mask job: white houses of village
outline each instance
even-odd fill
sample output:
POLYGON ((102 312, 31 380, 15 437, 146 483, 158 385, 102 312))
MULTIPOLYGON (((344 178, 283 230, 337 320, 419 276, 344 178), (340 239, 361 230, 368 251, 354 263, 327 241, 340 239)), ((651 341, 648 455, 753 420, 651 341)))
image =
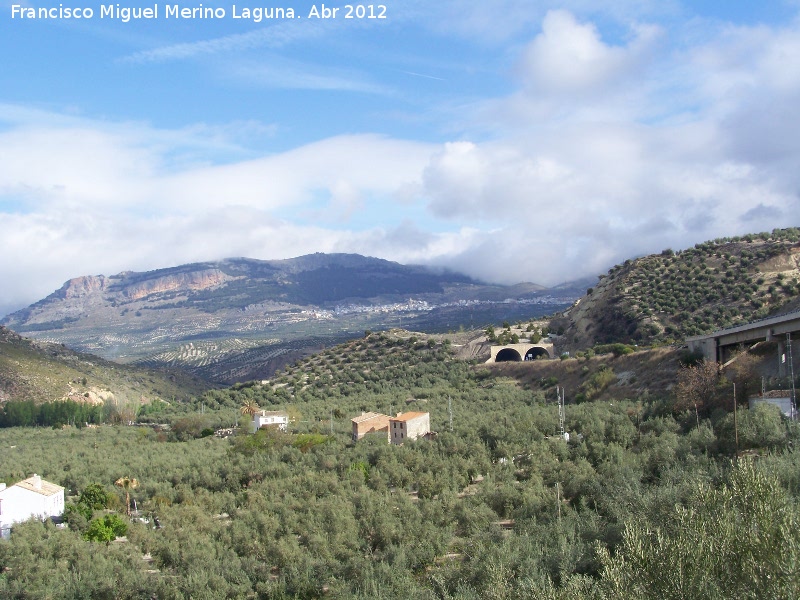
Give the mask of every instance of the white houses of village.
POLYGON ((283 431, 287 431, 289 419, 288 414, 289 413, 277 411, 267 411, 263 410, 253 415, 252 425, 252 433, 254 433, 262 427, 269 426, 274 426, 283 431))
POLYGON ((64 510, 64 487, 43 480, 39 475, 35 474, 29 478, 8 487, 0 482, 0 530, 5 534, 10 528, 12 524, 22 522, 34 517, 42 519, 61 516, 64 510))

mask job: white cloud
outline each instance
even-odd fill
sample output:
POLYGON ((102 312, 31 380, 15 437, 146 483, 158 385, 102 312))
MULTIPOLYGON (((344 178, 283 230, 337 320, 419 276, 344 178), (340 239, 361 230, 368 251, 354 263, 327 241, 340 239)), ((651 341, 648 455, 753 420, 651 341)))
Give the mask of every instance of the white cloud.
POLYGON ((423 176, 431 212, 454 222, 485 222, 495 230, 450 262, 478 275, 508 281, 522 278, 549 283, 601 271, 617 261, 668 247, 685 247, 706 239, 794 225, 800 212, 800 121, 794 109, 800 99, 795 65, 800 41, 797 23, 779 30, 762 27, 708 30, 702 47, 672 49, 653 44, 662 34, 650 26, 635 26, 630 43, 622 47, 605 44, 597 28, 563 11, 548 12, 541 34, 526 48, 520 71, 520 91, 507 98, 493 99, 477 112, 503 133, 493 140, 448 143, 432 159, 423 176))
POLYGON ((571 13, 561 10, 547 12, 543 22, 542 31, 527 48, 523 57, 523 78, 531 93, 553 95, 595 92, 631 75, 640 65, 659 34, 659 28, 652 26, 636 26, 634 39, 627 47, 611 46, 603 43, 595 26, 590 23, 579 23, 571 13))
POLYGON ((368 80, 354 69, 334 69, 329 66, 320 66, 287 60, 276 56, 261 58, 258 62, 241 60, 234 65, 226 65, 222 78, 234 79, 249 87, 255 86, 269 88, 304 90, 357 92, 371 94, 386 94, 390 91, 368 80))
MULTIPOLYGON (((375 255, 381 246, 359 244, 359 235, 346 230, 349 220, 365 202, 407 202, 408 190, 419 189, 421 172, 434 149, 430 145, 369 135, 332 137, 285 152, 227 164, 201 164, 183 157, 207 154, 212 143, 203 127, 188 132, 175 132, 76 119, 43 118, 44 126, 32 127, 24 121, 0 134, 4 158, 0 163, 0 215, 5 233, 0 240, 0 273, 15 285, 3 286, 0 295, 0 311, 23 306, 55 290, 64 280, 78 275, 148 269, 201 260, 210 260, 236 255, 264 258, 284 258, 311 252, 358 246, 375 255), (336 231, 301 222, 304 217, 314 219, 316 209, 338 224, 336 231), (292 220, 277 216, 285 208, 292 220)), ((13 121, 13 111, 5 111, 6 122, 13 121)), ((377 228, 377 239, 387 237, 377 228)), ((211 131, 212 141, 219 132, 211 131)))
POLYGON ((261 48, 280 48, 295 43, 304 42, 322 35, 330 29, 331 25, 306 21, 289 20, 256 29, 249 32, 186 42, 168 44, 136 52, 124 58, 123 62, 139 63, 162 62, 192 59, 222 54, 236 53, 261 48))
MULTIPOLYGON (((113 123, 1 105, 0 213, 4 234, 0 240, 0 276, 15 283, 0 289, 0 310, 33 302, 75 275, 147 269, 238 255, 278 259, 318 251, 358 252, 400 261, 446 265, 490 281, 555 283, 605 271, 611 264, 639 254, 687 246, 712 238, 799 224, 800 104, 800 28, 796 21, 781 27, 707 28, 700 43, 669 28, 637 23, 627 26, 624 44, 608 42, 601 26, 562 10, 546 13, 540 33, 518 48, 516 92, 452 110, 442 129, 469 122, 451 139, 435 145, 375 135, 339 135, 274 154, 256 156, 246 148, 247 130, 260 127, 269 134, 270 125, 239 123, 168 130, 141 123, 113 123)), ((464 18, 457 27, 479 28, 479 21, 464 18)), ((333 72, 334 88, 349 78, 333 72)))

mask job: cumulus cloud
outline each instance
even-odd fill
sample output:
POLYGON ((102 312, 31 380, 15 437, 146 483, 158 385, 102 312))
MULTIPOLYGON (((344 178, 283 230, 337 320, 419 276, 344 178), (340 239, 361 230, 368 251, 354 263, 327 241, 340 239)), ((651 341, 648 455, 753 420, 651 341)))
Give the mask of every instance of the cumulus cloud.
POLYGON ((542 24, 542 32, 526 48, 522 61, 522 71, 524 82, 532 92, 547 95, 596 92, 600 88, 612 85, 622 78, 630 77, 642 62, 659 33, 659 27, 639 25, 634 29, 635 37, 626 47, 612 46, 603 42, 595 26, 590 23, 579 23, 571 13, 563 10, 555 10, 547 13, 542 24))
POLYGON ((800 214, 798 170, 800 121, 790 107, 797 105, 797 74, 786 66, 796 62, 800 32, 796 23, 778 31, 762 26, 711 30, 701 46, 667 49, 660 46, 661 29, 647 25, 632 26, 629 44, 617 47, 604 42, 597 28, 564 11, 551 11, 544 19, 541 33, 524 49, 519 74, 520 90, 509 97, 491 100, 478 111, 502 129, 503 135, 488 141, 461 141, 444 145, 433 157, 422 175, 431 212, 454 222, 487 222, 493 229, 451 262, 486 278, 509 281, 523 278, 548 283, 599 272, 622 259, 670 247, 685 247, 706 239, 799 224, 791 220, 800 214))
MULTIPOLYGON (((629 256, 688 246, 707 239, 800 224, 800 153, 800 76, 794 66, 800 58, 800 25, 705 28, 701 43, 690 35, 675 44, 672 25, 653 26, 641 18, 610 42, 599 25, 577 11, 554 10, 541 15, 541 23, 516 50, 513 92, 452 108, 448 130, 461 126, 458 134, 435 144, 368 134, 333 136, 280 152, 256 155, 243 144, 248 129, 271 126, 247 123, 168 130, 141 123, 114 123, 1 105, 0 215, 5 233, 0 238, 0 274, 12 284, 0 288, 0 313, 36 301, 75 275, 148 269, 231 256, 282 258, 313 252, 357 252, 405 262, 445 265, 485 280, 510 283, 526 280, 549 284, 600 273, 629 256)), ((457 26, 476 29, 479 23, 465 18, 457 26)))

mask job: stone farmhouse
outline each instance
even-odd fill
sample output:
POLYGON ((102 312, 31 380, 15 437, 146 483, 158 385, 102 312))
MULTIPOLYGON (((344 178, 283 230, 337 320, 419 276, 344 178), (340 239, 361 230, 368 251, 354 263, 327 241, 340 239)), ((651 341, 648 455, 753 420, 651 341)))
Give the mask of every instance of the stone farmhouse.
POLYGON ((402 444, 409 439, 413 440, 430 434, 430 414, 427 412, 407 412, 405 413, 398 413, 397 416, 389 419, 389 423, 390 443, 398 445, 402 444))
POLYGON ((353 441, 357 441, 361 439, 366 435, 381 432, 388 437, 389 431, 389 424, 390 416, 374 412, 362 412, 361 415, 351 419, 352 425, 352 435, 353 441))
POLYGON ((253 419, 251 425, 253 434, 259 429, 266 426, 275 426, 283 431, 287 431, 289 419, 287 412, 275 411, 267 411, 263 410, 253 415, 253 419))
POLYGON ((8 487, 0 482, 0 530, 5 538, 12 524, 22 522, 32 518, 44 519, 50 517, 58 517, 62 515, 64 510, 64 487, 43 480, 39 475, 35 474, 29 478, 8 487))
POLYGON ((430 414, 426 412, 413 412, 399 413, 394 417, 374 412, 364 412, 359 416, 352 418, 352 435, 353 441, 357 441, 369 434, 377 434, 386 435, 388 443, 399 445, 408 440, 412 440, 433 435, 430 430, 430 414))

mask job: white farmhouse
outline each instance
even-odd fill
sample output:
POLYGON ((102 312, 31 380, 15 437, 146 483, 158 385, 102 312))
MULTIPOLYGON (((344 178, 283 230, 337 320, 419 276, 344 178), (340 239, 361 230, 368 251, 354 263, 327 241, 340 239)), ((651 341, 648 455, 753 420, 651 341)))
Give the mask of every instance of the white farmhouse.
POLYGON ((22 522, 34 517, 41 519, 51 517, 62 516, 64 509, 64 487, 43 480, 39 475, 35 474, 29 478, 8 487, 0 483, 0 529, 4 532, 11 528, 12 524, 22 522))
POLYGON ((269 426, 277 426, 281 431, 286 431, 288 427, 289 418, 287 413, 278 411, 267 411, 263 410, 253 415, 252 428, 252 434, 262 427, 269 426))

